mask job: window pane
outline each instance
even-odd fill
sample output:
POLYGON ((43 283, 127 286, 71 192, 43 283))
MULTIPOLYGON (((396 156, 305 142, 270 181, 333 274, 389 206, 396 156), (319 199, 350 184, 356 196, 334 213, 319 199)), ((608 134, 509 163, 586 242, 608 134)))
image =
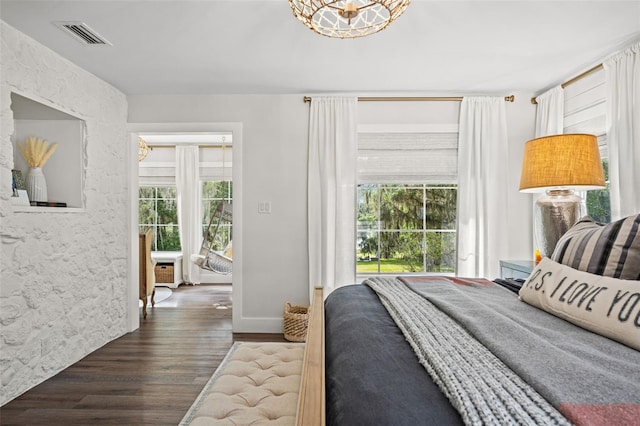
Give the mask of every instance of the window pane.
POLYGON ((176 193, 176 188, 174 187, 159 187, 157 188, 158 194, 158 198, 167 199, 173 199, 177 198, 176 193))
POLYGON ((455 229, 456 223, 456 212, 457 192, 456 188, 446 187, 439 188, 435 187, 426 188, 426 210, 425 215, 426 229, 436 230, 439 229, 455 229))
POLYGON ((155 188, 151 187, 140 187, 139 190, 139 198, 154 198, 155 192, 155 188))
POLYGON ((155 224, 155 207, 154 209, 155 204, 153 200, 139 200, 139 225, 151 225, 155 224))
POLYGON ((214 216, 214 220, 210 227, 209 226, 212 216, 221 201, 232 202, 231 196, 232 192, 232 183, 228 181, 203 181, 202 190, 202 197, 203 221, 202 225, 203 231, 203 237, 206 242, 205 247, 209 247, 217 251, 222 251, 228 246, 232 239, 232 224, 225 220, 222 220, 214 239, 214 235, 218 221, 218 215, 214 216))
POLYGON ((384 185, 368 184, 358 186, 358 205, 356 250, 358 274, 398 273, 418 273, 422 272, 455 273, 456 245, 456 219, 457 189, 455 185, 426 185, 422 184, 400 185, 384 185))
POLYGON ((177 226, 163 226, 165 225, 157 227, 157 251, 180 251, 181 249, 179 235, 179 231, 177 226))
POLYGON ((398 185, 396 186, 383 186, 381 192, 381 199, 380 214, 381 228, 393 230, 410 229, 422 229, 423 189, 404 185, 398 185))
POLYGON ((606 188, 595 190, 587 191, 586 202, 588 215, 592 217, 596 222, 603 223, 611 223, 610 192, 610 188, 608 166, 608 160, 604 159, 603 162, 603 167, 606 184, 606 188))
POLYGON ((157 201, 157 207, 158 223, 165 224, 177 224, 177 206, 175 200, 163 200, 161 199, 157 201))
POLYGON ((153 229, 154 239, 152 246, 152 250, 157 251, 181 251, 177 221, 176 187, 140 187, 139 194, 139 221, 140 231, 143 231, 149 227, 153 229))
POLYGON ((358 260, 365 261, 369 261, 373 258, 378 258, 378 246, 380 242, 379 239, 380 233, 376 231, 358 230, 358 240, 356 246, 358 260))
POLYGON ((426 272, 432 272, 451 273, 455 272, 456 244, 456 234, 453 232, 426 232, 426 272))
POLYGON ((382 232, 380 238, 380 270, 382 273, 397 272, 419 272, 423 271, 423 242, 422 244, 423 236, 422 232, 382 232))
POLYGON ((358 188, 358 208, 357 225, 358 229, 377 229, 378 223, 378 199, 379 193, 377 185, 360 185, 358 188))

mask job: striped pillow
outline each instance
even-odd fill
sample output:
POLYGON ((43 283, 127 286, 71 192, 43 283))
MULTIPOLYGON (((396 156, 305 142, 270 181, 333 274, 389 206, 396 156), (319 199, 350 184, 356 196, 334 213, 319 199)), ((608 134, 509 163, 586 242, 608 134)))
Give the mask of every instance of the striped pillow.
POLYGON ((605 225, 599 224, 589 217, 584 217, 563 235, 558 242, 552 255, 552 260, 578 270, 604 276, 630 280, 640 280, 640 213, 605 225))

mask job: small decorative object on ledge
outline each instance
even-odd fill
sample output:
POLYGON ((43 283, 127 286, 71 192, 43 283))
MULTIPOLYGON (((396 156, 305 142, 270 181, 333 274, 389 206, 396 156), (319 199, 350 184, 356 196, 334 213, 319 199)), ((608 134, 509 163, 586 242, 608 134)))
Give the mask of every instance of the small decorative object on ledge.
POLYGON ((63 202, 43 201, 31 201, 30 204, 31 206, 44 207, 67 207, 67 203, 63 202))
POLYGON ((293 305, 289 302, 286 302, 284 312, 284 338, 289 341, 298 342, 304 342, 306 338, 309 318, 308 309, 307 307, 293 305))
POLYGON ((43 173, 42 168, 57 148, 57 144, 50 144, 46 141, 40 138, 30 137, 25 140, 24 146, 19 143, 16 144, 26 162, 30 168, 27 178, 27 192, 31 201, 47 201, 47 190, 46 181, 43 173))

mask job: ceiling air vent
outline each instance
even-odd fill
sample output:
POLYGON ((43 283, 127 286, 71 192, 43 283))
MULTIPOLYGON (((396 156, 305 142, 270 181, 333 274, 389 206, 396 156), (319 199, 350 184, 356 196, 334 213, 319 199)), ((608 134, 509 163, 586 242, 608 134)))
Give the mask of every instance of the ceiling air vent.
POLYGON ((82 22, 54 22, 54 24, 64 31, 72 36, 77 40, 84 44, 93 45, 112 45, 111 43, 102 37, 84 23, 82 22))

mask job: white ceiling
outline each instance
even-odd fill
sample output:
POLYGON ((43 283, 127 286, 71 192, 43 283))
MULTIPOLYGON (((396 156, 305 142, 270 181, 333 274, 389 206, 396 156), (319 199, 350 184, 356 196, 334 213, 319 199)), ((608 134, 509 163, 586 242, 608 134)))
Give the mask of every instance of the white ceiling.
POLYGON ((287 0, 160 0, 64 1, 0 0, 1 19, 128 94, 206 94, 319 93, 464 95, 477 94, 507 95, 514 91, 538 93, 560 83, 600 62, 610 54, 640 39, 640 0, 610 1, 448 1, 414 0, 401 17, 383 32, 359 39, 332 39, 315 34, 294 18, 287 0), (114 45, 110 46, 85 46, 60 30, 53 21, 82 21, 114 45))

